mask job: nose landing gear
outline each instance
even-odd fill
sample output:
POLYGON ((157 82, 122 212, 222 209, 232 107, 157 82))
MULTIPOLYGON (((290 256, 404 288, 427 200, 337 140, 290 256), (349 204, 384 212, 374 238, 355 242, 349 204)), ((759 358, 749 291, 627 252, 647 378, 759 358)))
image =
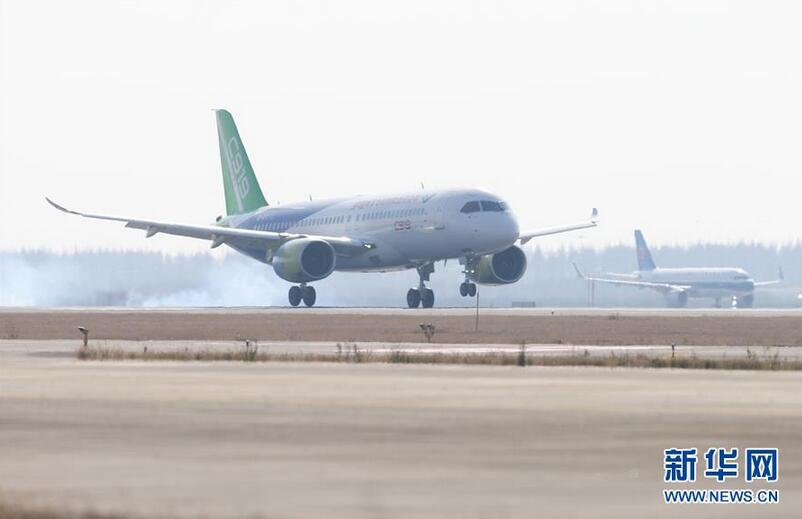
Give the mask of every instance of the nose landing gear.
POLYGON ((408 289, 407 296, 407 303, 409 308, 416 308, 421 305, 424 308, 432 308, 435 302, 435 298, 433 290, 425 286, 425 282, 430 281, 430 274, 434 272, 434 267, 433 263, 427 263, 417 267, 417 271, 419 276, 419 287, 408 289))
POLYGON ((307 286, 304 282, 300 285, 295 285, 289 288, 288 299, 291 306, 296 307, 302 302, 308 307, 312 307, 316 301, 316 292, 313 286, 307 286))
POLYGON ((460 295, 463 297, 474 297, 476 294, 477 288, 475 283, 468 281, 464 281, 466 282, 461 283, 459 289, 460 295))

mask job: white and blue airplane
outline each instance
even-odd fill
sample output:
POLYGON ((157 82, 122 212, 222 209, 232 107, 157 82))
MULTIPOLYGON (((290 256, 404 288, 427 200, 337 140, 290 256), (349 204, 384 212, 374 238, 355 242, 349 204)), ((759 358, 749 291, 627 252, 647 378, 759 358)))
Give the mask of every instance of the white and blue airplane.
POLYGON ((578 276, 589 281, 657 290, 664 295, 668 306, 673 307, 686 307, 689 298, 711 298, 715 300, 715 306, 720 307, 722 298, 732 299, 738 307, 753 307, 755 289, 780 283, 783 279, 782 268, 777 280, 757 282, 745 270, 738 268, 657 268, 641 231, 634 230, 635 237, 638 270, 630 274, 616 273, 605 273, 585 275, 573 264, 578 276))
POLYGON ((406 293, 409 308, 433 307, 435 298, 432 290, 426 286, 437 260, 458 259, 463 266, 464 279, 459 288, 461 296, 476 296, 476 284, 500 285, 516 283, 526 271, 526 255, 516 243, 524 244, 532 238, 597 226, 598 213, 594 208, 590 220, 579 223, 520 232, 517 220, 508 205, 496 195, 477 189, 427 190, 381 196, 361 196, 321 201, 306 201, 274 207, 268 205, 259 185, 231 114, 224 110, 216 110, 216 117, 224 185, 227 215, 208 225, 192 225, 83 213, 69 210, 47 199, 58 210, 89 218, 122 222, 127 227, 144 230, 147 238, 160 233, 209 240, 213 249, 224 244, 243 254, 270 265, 279 277, 291 283, 288 298, 291 306, 314 306, 317 294, 310 283, 323 279, 335 271, 379 272, 416 268, 420 283, 406 293))

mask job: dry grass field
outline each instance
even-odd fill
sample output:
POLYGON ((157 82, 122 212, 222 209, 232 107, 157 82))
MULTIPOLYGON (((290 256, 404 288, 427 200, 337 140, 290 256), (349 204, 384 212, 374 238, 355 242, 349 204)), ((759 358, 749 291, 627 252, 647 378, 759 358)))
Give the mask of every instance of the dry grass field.
POLYGON ((287 309, 203 310, 189 311, 124 309, 109 311, 87 309, 83 310, 0 310, 0 339, 23 339, 42 340, 77 338, 77 325, 89 328, 93 339, 140 340, 232 340, 240 337, 271 341, 419 342, 426 341, 419 325, 427 322, 436 326, 433 342, 477 344, 521 344, 644 345, 689 344, 706 345, 802 346, 802 312, 772 313, 757 311, 720 312, 632 312, 600 311, 577 313, 561 311, 549 312, 483 311, 480 318, 479 332, 475 332, 475 319, 471 311, 436 311, 420 312, 404 310, 370 311, 330 309, 326 310, 287 309))

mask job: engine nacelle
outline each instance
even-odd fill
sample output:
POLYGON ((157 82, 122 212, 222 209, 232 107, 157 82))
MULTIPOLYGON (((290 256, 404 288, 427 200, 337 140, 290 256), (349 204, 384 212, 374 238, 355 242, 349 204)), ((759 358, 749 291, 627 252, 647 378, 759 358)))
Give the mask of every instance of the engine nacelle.
POLYGON ((515 283, 522 277, 526 270, 527 262, 524 251, 519 247, 513 245, 503 251, 490 255, 483 256, 480 260, 475 270, 475 279, 477 283, 488 285, 501 285, 515 283))
POLYGON ((302 283, 320 280, 330 275, 335 267, 335 251, 327 241, 307 238, 301 238, 288 241, 276 250, 273 256, 272 262, 275 273, 284 280, 296 283, 302 283))

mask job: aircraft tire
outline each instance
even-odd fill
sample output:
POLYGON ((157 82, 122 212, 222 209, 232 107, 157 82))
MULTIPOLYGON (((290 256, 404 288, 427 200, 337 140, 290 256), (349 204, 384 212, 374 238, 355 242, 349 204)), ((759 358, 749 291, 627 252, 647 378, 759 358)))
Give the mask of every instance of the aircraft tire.
POLYGON ((296 307, 299 305, 302 299, 302 289, 298 286, 294 285, 290 287, 288 294, 288 299, 291 306, 296 307))
POLYGON ((311 307, 315 304, 316 300, 316 292, 313 286, 305 286, 302 290, 302 298, 304 303, 306 307, 311 307))
POLYGON ((432 308, 435 302, 435 298, 433 290, 429 288, 425 288, 421 294, 421 303, 423 308, 432 308))
POLYGON ((461 283, 459 288, 459 292, 462 297, 466 297, 469 293, 468 284, 467 282, 462 282, 464 283, 461 283))
POLYGON ((467 288, 467 292, 470 297, 475 297, 477 292, 477 287, 475 283, 469 283, 467 288))
POLYGON ((409 308, 416 308, 420 305, 421 301, 421 294, 419 290, 415 288, 410 288, 407 293, 407 302, 409 308))

